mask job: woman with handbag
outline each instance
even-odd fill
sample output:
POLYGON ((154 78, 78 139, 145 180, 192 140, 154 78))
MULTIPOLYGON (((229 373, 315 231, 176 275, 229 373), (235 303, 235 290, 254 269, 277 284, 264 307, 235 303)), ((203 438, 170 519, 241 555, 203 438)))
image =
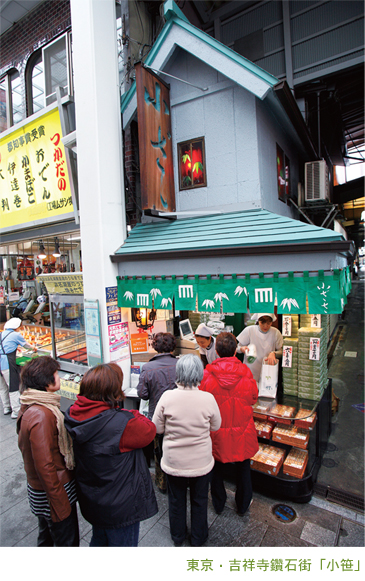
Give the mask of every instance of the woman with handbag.
POLYGON ((191 515, 191 546, 201 546, 208 538, 207 508, 209 483, 214 462, 210 432, 218 430, 221 424, 221 417, 216 401, 211 394, 200 392, 199 387, 204 372, 202 363, 197 355, 184 355, 178 361, 176 367, 176 377, 177 389, 164 392, 157 405, 152 420, 156 426, 157 434, 164 434, 162 450, 161 467, 167 476, 170 530, 175 546, 181 546, 186 537, 186 503, 187 489, 190 488, 191 515))

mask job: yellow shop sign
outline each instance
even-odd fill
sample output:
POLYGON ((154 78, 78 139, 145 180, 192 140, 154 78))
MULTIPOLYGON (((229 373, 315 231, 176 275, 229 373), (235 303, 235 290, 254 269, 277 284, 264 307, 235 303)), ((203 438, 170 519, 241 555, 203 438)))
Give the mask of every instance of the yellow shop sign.
POLYGON ((73 212, 72 197, 64 147, 61 140, 62 132, 58 109, 56 108, 17 129, 0 140, 0 222, 2 228, 9 227, 33 221, 44 221, 51 217, 73 212))

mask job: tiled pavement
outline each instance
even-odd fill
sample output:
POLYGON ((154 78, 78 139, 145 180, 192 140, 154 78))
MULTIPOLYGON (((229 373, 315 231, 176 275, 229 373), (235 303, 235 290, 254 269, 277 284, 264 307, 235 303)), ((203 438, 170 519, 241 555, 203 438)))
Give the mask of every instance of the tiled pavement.
MULTIPOLYGON (((278 501, 254 492, 254 502, 244 517, 239 517, 234 510, 233 488, 228 493, 227 504, 222 514, 217 516, 209 500, 209 537, 205 547, 364 547, 364 515, 315 496, 306 505, 287 502, 297 515, 292 523, 280 522, 274 515, 272 509, 278 501)), ((339 412, 334 419, 330 439, 331 446, 323 457, 333 461, 320 468, 318 482, 363 496, 364 470, 363 414, 355 408, 354 404, 363 403, 364 291, 364 279, 355 282, 345 314, 343 330, 330 367, 330 375, 333 379, 335 392, 341 399, 339 412), (356 359, 343 357, 346 350, 359 352, 356 359)), ((26 481, 21 455, 18 449, 14 420, 0 413, 0 547, 36 547, 37 520, 30 511, 27 498, 26 481)), ((156 490, 159 512, 154 517, 141 523, 139 547, 173 547, 169 530, 167 497, 156 490)), ((80 516, 81 547, 88 547, 91 535, 91 526, 80 516)))
MULTIPOLYGON (((217 516, 209 500, 209 537, 205 547, 364 547, 364 518, 361 514, 317 498, 313 497, 311 502, 304 504, 288 503, 298 516, 292 523, 282 523, 273 515, 272 508, 278 502, 254 492, 254 500, 246 515, 242 518, 235 513, 234 505, 233 488, 228 493, 227 504, 222 514, 217 516)), ((0 486, 0 547, 35 547, 37 535, 37 520, 30 511, 26 491, 26 480, 21 455, 17 447, 17 438, 15 432, 15 421, 8 416, 0 415, 0 443, 1 463, 0 486)), ((155 516, 141 523, 139 547, 173 547, 169 530, 167 497, 156 490, 159 512, 155 516)), ((81 546, 88 547, 91 537, 91 526, 80 516, 81 546)), ((185 545, 190 546, 186 540, 185 545)), ((151 473, 153 478, 153 467, 151 473)))

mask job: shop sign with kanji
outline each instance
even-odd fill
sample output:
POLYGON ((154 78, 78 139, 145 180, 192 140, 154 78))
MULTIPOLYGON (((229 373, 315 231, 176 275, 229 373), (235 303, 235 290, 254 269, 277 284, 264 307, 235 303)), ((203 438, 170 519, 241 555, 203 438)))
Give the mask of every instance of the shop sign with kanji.
POLYGON ((0 140, 0 219, 2 228, 4 228, 35 221, 42 221, 73 212, 72 196, 64 146, 61 140, 62 134, 59 112, 56 108, 17 129, 0 140))
POLYGON ((37 276, 37 281, 44 283, 49 294, 74 295, 83 295, 83 275, 80 273, 76 273, 74 274, 44 275, 37 276))

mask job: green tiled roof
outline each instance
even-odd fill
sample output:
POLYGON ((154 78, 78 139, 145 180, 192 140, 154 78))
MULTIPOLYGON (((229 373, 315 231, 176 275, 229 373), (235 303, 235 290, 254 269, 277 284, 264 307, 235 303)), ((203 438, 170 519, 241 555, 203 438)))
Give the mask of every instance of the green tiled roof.
POLYGON ((244 248, 259 246, 305 244, 319 242, 336 242, 345 240, 342 235, 331 230, 319 227, 275 214, 265 210, 260 209, 231 213, 211 215, 175 220, 136 225, 125 242, 116 252, 116 256, 146 253, 155 253, 162 254, 175 251, 192 251, 205 249, 244 248))

